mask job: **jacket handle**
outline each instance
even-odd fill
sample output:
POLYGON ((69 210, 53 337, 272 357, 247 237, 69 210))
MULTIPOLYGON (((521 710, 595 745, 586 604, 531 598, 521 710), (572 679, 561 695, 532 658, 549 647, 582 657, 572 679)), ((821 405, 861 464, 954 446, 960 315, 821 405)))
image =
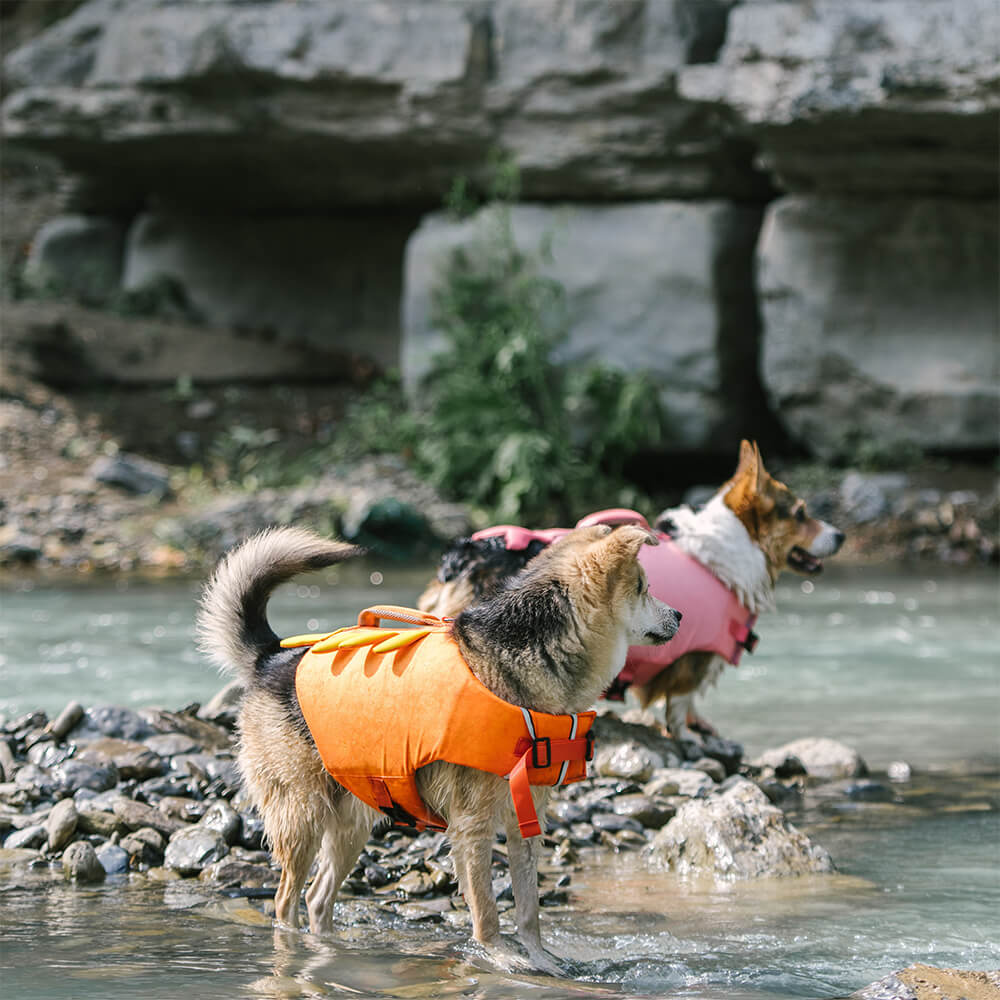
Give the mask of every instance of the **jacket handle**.
POLYGON ((635 524, 648 529, 648 523, 643 515, 631 509, 619 508, 614 508, 595 512, 584 517, 577 523, 576 528, 588 527, 601 524, 610 525, 635 524))
POLYGON ((384 619, 419 625, 435 627, 444 625, 452 619, 443 619, 414 609, 401 606, 384 605, 370 607, 360 612, 358 618, 358 626, 377 627, 380 621, 384 619))

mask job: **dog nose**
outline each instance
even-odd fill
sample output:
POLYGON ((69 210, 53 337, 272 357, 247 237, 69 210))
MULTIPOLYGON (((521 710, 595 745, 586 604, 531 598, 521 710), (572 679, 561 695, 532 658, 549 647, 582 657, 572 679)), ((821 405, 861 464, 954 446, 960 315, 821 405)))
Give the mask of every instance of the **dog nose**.
POLYGON ((834 551, 838 551, 841 546, 845 540, 846 536, 844 532, 838 530, 835 532, 834 539, 834 551))
POLYGON ((683 617, 682 612, 678 610, 674 611, 675 618, 678 624, 680 623, 683 617))

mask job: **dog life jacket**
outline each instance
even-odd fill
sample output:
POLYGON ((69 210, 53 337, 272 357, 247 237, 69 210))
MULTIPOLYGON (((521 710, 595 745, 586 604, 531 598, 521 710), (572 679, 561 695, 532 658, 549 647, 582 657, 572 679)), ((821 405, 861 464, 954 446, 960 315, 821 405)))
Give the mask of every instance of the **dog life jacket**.
MULTIPOLYGON (((686 653, 694 651, 714 652, 736 667, 744 650, 753 652, 759 639, 753 629, 757 617, 743 606, 734 593, 708 569, 684 551, 666 533, 656 532, 660 545, 641 547, 638 560, 646 572, 652 594, 661 601, 682 612, 683 620, 675 636, 668 643, 658 646, 630 646, 624 667, 604 697, 621 698, 626 687, 633 684, 643 685, 686 653)), ((535 539, 548 544, 571 529, 552 529, 536 532, 518 526, 505 525, 476 532, 473 540, 502 535, 507 549, 522 550, 535 539)), ((611 509, 590 514, 579 521, 576 528, 600 524, 636 524, 648 528, 648 524, 640 513, 624 509, 611 509)))
POLYGON ((432 762, 445 761, 507 777, 521 832, 527 838, 541 833, 529 785, 558 785, 582 780, 593 753, 593 711, 559 716, 531 710, 503 701, 477 679, 462 657, 447 621, 410 609, 380 605, 360 613, 357 625, 326 634, 294 637, 281 642, 284 647, 309 646, 296 671, 296 692, 301 710, 327 771, 335 780, 365 802, 404 825, 445 830, 446 822, 427 808, 417 789, 416 770, 432 762), (377 627, 383 617, 422 626, 404 630, 377 627))

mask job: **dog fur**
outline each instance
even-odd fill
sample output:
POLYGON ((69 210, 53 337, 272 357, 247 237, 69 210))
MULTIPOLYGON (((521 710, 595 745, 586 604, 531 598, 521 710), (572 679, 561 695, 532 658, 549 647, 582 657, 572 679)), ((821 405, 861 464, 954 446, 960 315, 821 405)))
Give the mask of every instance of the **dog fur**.
MULTIPOLYGON (((786 569, 811 575, 822 571, 822 559, 838 552, 845 535, 830 524, 808 516, 805 502, 766 471, 757 444, 743 440, 736 472, 698 512, 686 506, 664 511, 656 521, 656 528, 670 534, 678 546, 713 572, 753 615, 774 609, 776 578, 786 569)), ((504 550, 502 537, 481 540, 461 539, 446 554, 436 579, 430 582, 418 602, 420 609, 442 616, 456 615, 470 600, 483 598, 502 577, 503 569, 528 563, 535 553, 530 549, 515 553, 504 550)), ((674 736, 691 737, 690 727, 711 733, 713 728, 694 711, 693 696, 716 682, 727 662, 712 652, 693 651, 675 661, 643 687, 632 688, 643 708, 664 700, 667 727, 674 736)))
MULTIPOLYGON (((301 572, 336 563, 355 553, 351 547, 299 529, 281 527, 253 537, 225 556, 204 591, 198 618, 199 648, 219 665, 238 674, 246 688, 238 719, 239 767, 246 788, 263 819, 267 842, 283 870, 276 896, 276 920, 293 928, 298 922, 299 898, 315 858, 319 869, 305 897, 312 931, 330 930, 333 900, 373 829, 385 817, 350 794, 326 773, 295 697, 295 673, 304 649, 282 649, 266 618, 267 599, 275 586, 301 572)), ((656 536, 642 528, 601 526, 577 530, 551 546, 487 600, 460 612, 451 630, 471 671, 492 693, 516 705, 556 714, 585 711, 621 668, 629 645, 665 643, 676 632, 679 615, 650 595, 637 555, 642 544, 656 544, 656 536)), ((456 873, 471 913, 474 937, 506 968, 525 963, 502 942, 490 871, 493 837, 501 823, 506 831, 518 931, 531 967, 553 972, 559 969, 542 946, 538 918, 536 839, 522 839, 505 780, 492 774, 440 761, 419 770, 416 783, 427 805, 447 821, 456 873)), ((532 787, 537 810, 543 814, 550 788, 532 787)))

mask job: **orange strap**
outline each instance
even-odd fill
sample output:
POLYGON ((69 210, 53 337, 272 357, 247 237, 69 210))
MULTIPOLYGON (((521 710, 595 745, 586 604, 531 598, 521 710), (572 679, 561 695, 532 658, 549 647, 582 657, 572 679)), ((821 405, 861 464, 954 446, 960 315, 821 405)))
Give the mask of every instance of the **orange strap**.
POLYGON ((449 623, 452 619, 444 619, 406 607, 390 605, 383 606, 372 606, 359 613, 357 626, 377 627, 381 620, 385 619, 426 626, 442 626, 449 623))
POLYGON ((522 837, 527 838, 540 835, 542 831, 530 790, 531 786, 528 770, 529 766, 548 766, 569 761, 589 761, 593 755, 593 739, 589 732, 586 737, 560 739, 520 740, 515 752, 521 752, 522 746, 527 745, 509 776, 510 790, 522 837), (540 760, 540 748, 545 748, 540 760))

